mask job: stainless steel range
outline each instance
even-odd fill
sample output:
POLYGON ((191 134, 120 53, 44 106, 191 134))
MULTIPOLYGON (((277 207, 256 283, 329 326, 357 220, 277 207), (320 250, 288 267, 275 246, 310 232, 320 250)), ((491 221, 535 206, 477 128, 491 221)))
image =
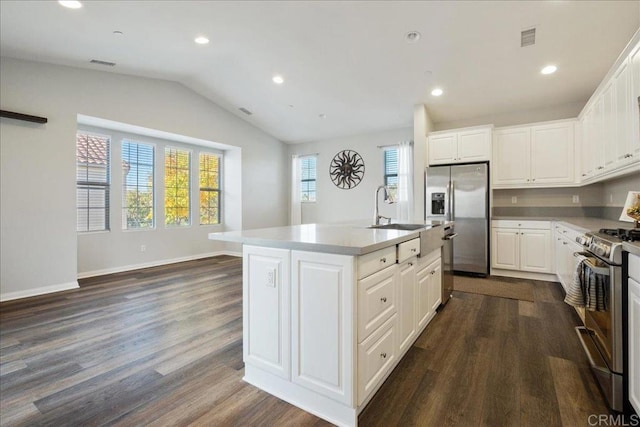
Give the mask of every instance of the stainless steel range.
POLYGON ((601 296, 603 303, 598 311, 585 310, 585 326, 575 328, 590 361, 593 372, 601 387, 612 410, 623 411, 623 381, 624 377, 623 356, 623 314, 622 275, 622 241, 640 239, 637 230, 611 229, 602 229, 597 232, 590 232, 576 238, 577 242, 584 246, 585 250, 582 254, 587 257, 584 263, 590 274, 596 275, 604 295, 601 296))

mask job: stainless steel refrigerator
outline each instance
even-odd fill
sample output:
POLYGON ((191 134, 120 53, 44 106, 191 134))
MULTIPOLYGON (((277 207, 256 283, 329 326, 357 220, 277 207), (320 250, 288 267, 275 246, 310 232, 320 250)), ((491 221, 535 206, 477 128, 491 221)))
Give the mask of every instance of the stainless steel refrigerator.
POLYGON ((453 247, 453 270, 457 273, 468 273, 474 275, 485 276, 489 274, 489 190, 488 163, 467 164, 427 167, 425 174, 425 220, 450 220, 455 221, 455 231, 457 235, 453 247))

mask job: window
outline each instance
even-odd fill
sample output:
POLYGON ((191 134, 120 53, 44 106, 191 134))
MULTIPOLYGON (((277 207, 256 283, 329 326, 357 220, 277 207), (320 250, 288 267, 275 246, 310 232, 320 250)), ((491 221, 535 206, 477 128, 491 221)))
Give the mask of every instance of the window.
POLYGON ((123 203, 123 229, 147 229, 154 228, 154 146, 127 140, 123 140, 122 145, 123 203))
POLYGON ((186 150, 182 150, 174 148, 165 147, 165 225, 172 226, 187 226, 191 224, 190 217, 190 152, 186 150))
POLYGON ((301 202, 316 202, 316 156, 307 156, 300 159, 301 165, 301 202))
POLYGON ((199 191, 200 213, 200 224, 205 225, 220 224, 220 158, 217 154, 203 153, 199 153, 199 191))
POLYGON ((398 148, 388 148, 384 150, 384 184, 388 187, 390 191, 390 195, 395 199, 396 197, 398 181, 398 148))
POLYGON ((81 232, 100 231, 109 231, 109 221, 110 157, 109 153, 110 147, 110 137, 84 132, 78 132, 76 142, 77 174, 77 231, 81 232))

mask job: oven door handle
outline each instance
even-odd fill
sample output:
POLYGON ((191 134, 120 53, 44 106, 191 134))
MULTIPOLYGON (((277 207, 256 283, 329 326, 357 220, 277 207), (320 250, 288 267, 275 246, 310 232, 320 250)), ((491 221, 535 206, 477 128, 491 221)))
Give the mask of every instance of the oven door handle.
POLYGON ((610 272, 608 267, 601 267, 597 266, 593 261, 595 259, 586 255, 582 252, 576 252, 573 254, 575 258, 581 256, 585 257, 584 261, 587 265, 594 273, 605 276, 609 276, 610 272))

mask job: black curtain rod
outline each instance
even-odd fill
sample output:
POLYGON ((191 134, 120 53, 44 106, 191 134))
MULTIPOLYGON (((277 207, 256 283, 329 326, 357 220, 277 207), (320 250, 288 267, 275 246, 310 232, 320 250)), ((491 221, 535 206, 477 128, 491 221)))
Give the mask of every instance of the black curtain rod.
POLYGON ((0 117, 2 117, 31 122, 43 124, 48 122, 48 119, 46 117, 42 117, 31 115, 25 114, 9 111, 4 110, 0 110, 0 117))

